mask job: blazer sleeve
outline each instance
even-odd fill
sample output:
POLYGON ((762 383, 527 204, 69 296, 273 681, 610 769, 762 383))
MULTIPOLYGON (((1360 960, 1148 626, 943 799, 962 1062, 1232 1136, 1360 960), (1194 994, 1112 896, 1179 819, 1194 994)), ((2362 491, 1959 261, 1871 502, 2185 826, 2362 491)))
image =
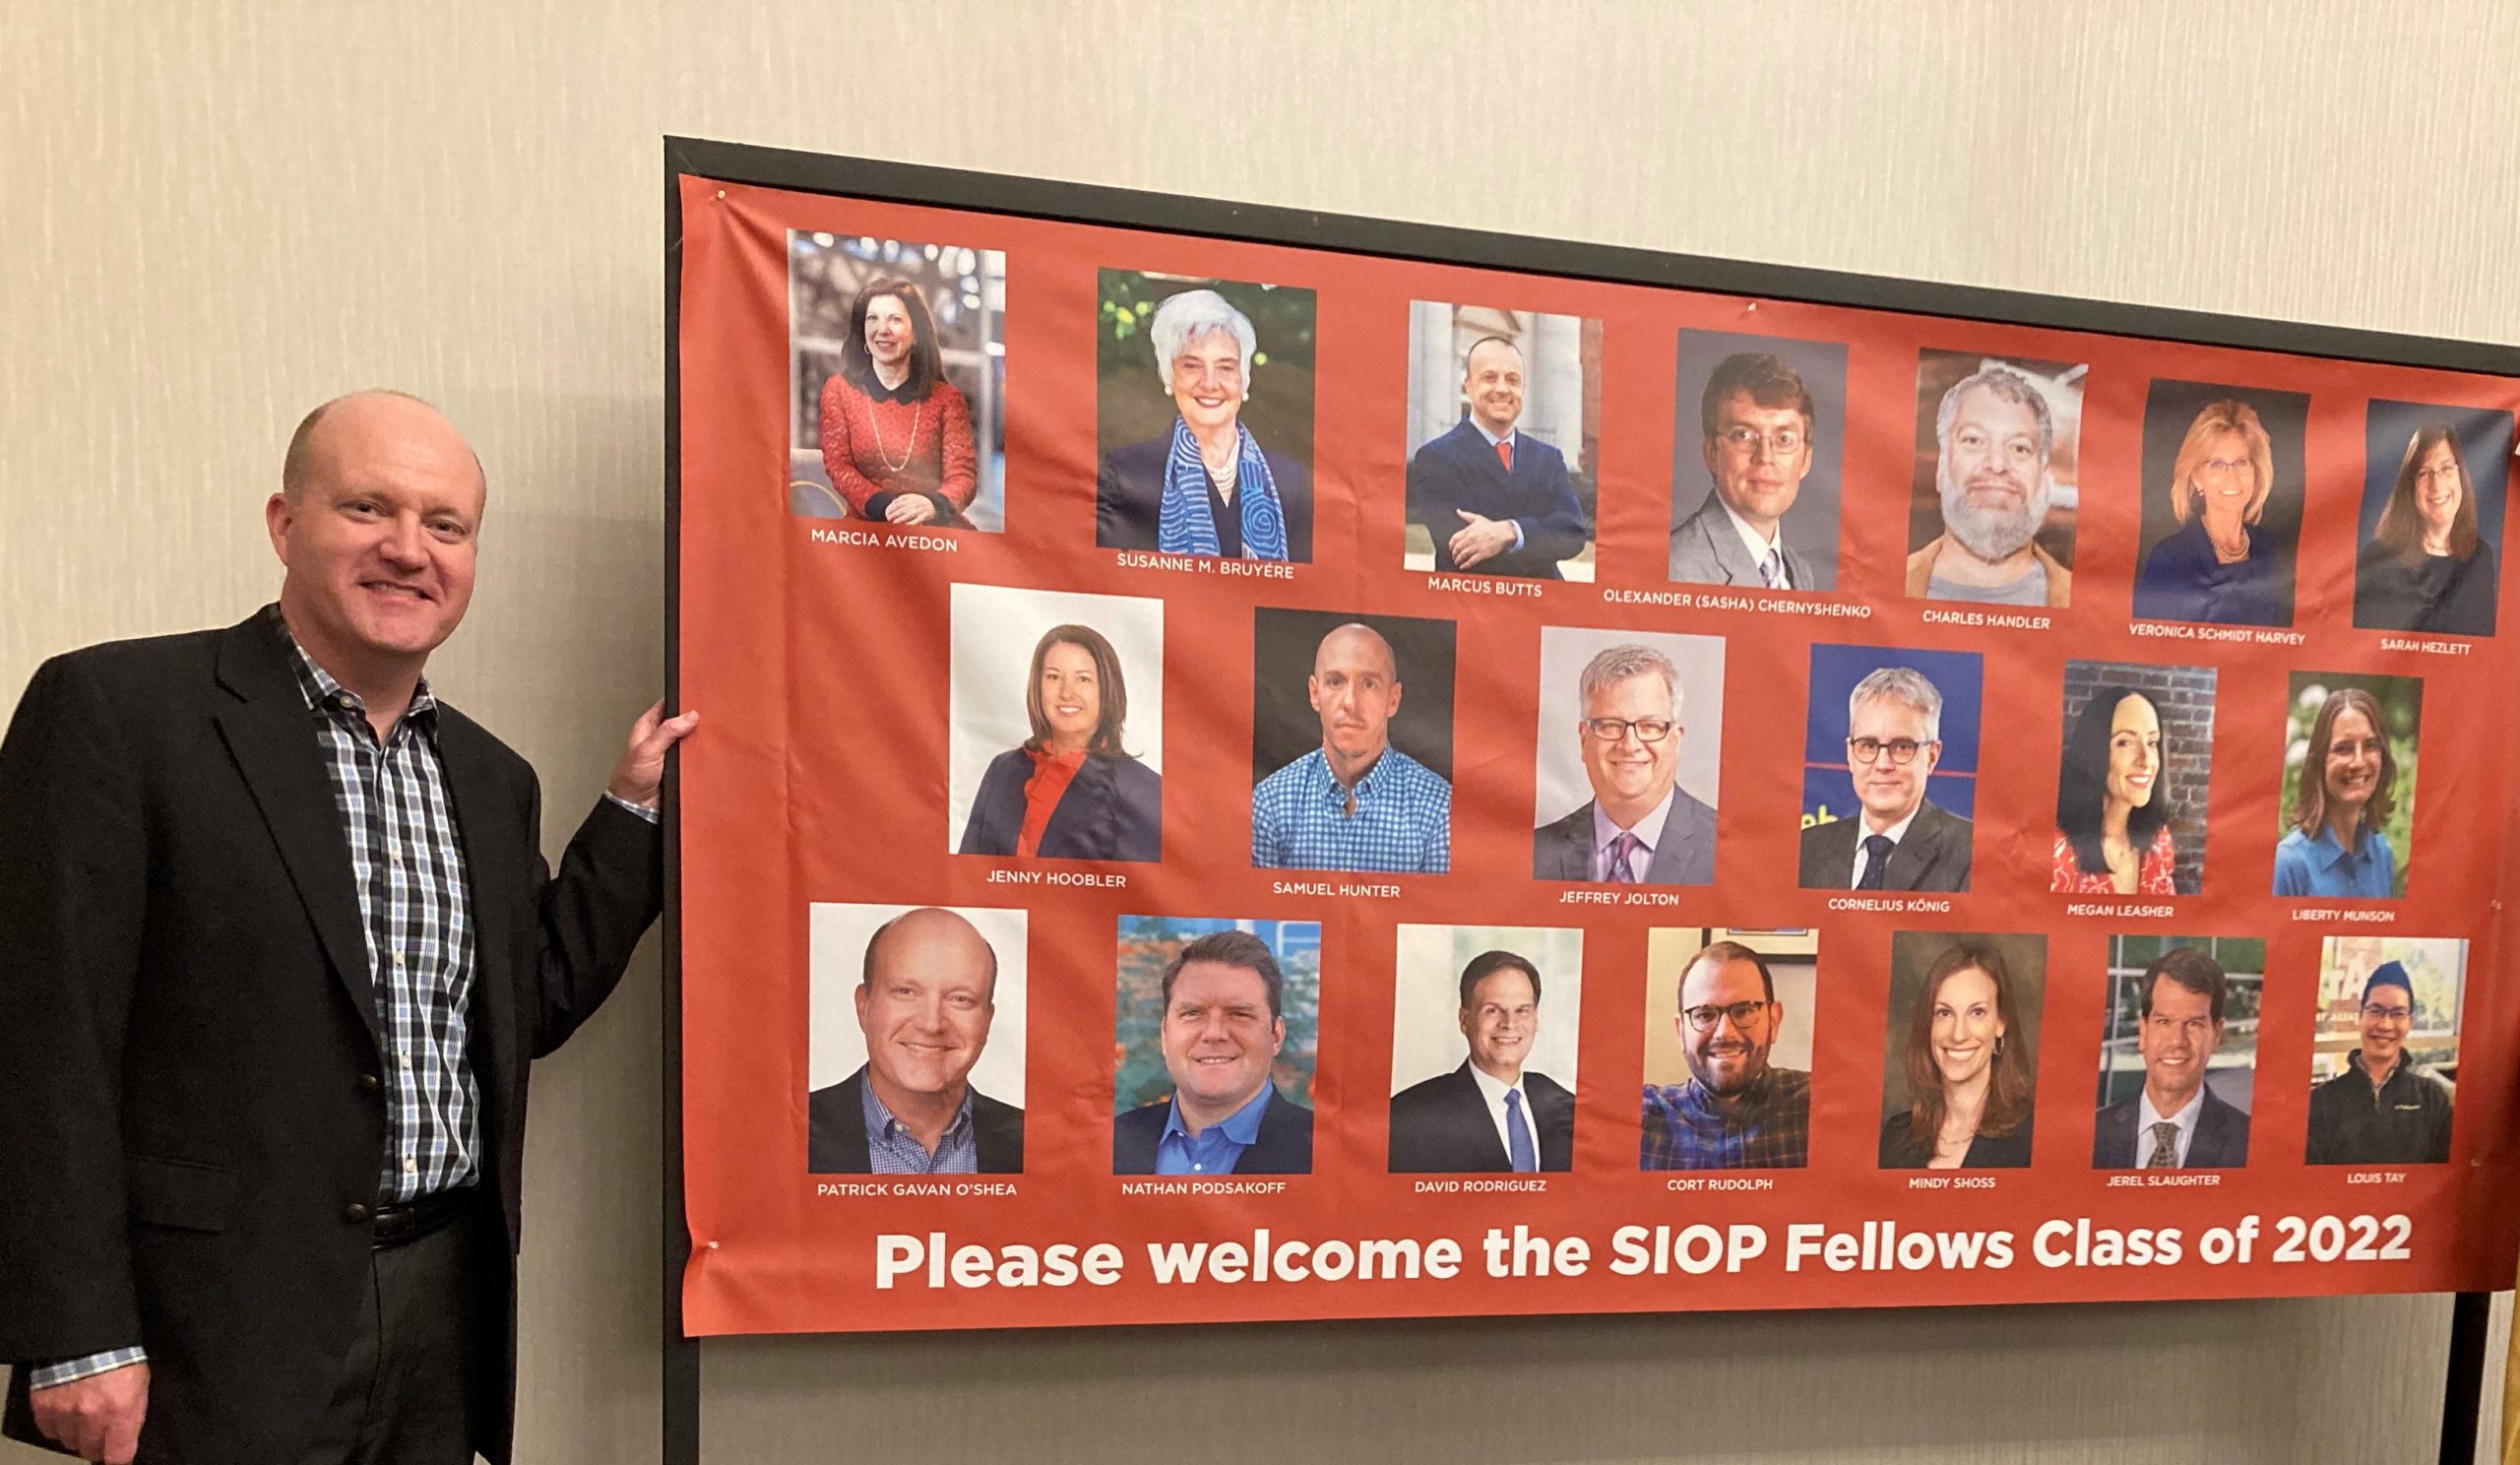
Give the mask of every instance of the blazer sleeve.
POLYGON ((956 853, 964 855, 1013 856, 1023 811, 1022 779, 1011 777, 1010 756, 1020 761, 1020 755, 1001 754, 988 765, 977 789, 956 853))
POLYGON ((1587 538, 1585 519, 1562 455, 1552 449, 1543 464, 1539 514, 1518 520, 1524 532, 1523 551, 1556 561, 1571 558, 1581 553, 1587 538))
POLYGON ((1111 858, 1124 861, 1155 862, 1162 860, 1162 777, 1136 758, 1126 758, 1116 772, 1117 848, 1111 858))
POLYGON ((127 1195, 118 1098, 124 1035, 138 973, 148 878, 148 841, 140 775, 117 735, 118 723, 95 680, 73 659, 55 659, 39 669, 24 694, 0 750, 0 1192, 11 1199, 0 1205, 0 1359, 34 1363, 139 1344, 142 1332, 128 1242, 127 1195))
POLYGON ((555 876, 539 855, 539 788, 529 772, 530 804, 527 831, 535 853, 532 861, 537 923, 531 1054, 538 1058, 557 1049, 595 1011, 617 985, 639 941, 662 907, 662 828, 602 797, 573 837, 555 876))

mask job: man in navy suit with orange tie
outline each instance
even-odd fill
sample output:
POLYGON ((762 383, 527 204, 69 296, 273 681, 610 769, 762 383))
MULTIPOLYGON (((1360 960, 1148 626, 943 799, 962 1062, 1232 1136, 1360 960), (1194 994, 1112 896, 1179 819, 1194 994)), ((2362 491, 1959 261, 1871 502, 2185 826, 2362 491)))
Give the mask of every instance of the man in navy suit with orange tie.
POLYGON ((1408 521, 1426 527, 1432 540, 1436 571, 1561 579, 1557 562, 1581 554, 1588 537, 1585 517, 1559 450, 1515 428, 1524 405, 1524 367, 1520 350, 1502 337, 1486 337, 1473 345, 1467 356, 1464 389, 1471 413, 1448 431, 1423 445, 1413 458, 1406 477, 1408 521))

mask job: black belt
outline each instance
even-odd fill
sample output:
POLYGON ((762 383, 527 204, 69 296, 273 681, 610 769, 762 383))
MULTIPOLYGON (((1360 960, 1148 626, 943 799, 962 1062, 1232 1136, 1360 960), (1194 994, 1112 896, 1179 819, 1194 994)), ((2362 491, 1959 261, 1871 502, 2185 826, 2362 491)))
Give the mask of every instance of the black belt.
POLYGON ((435 1192, 410 1202, 378 1206, 374 1213, 372 1227, 373 1245, 378 1249, 402 1245, 433 1234, 463 1216, 475 1203, 477 1187, 468 1185, 435 1192))

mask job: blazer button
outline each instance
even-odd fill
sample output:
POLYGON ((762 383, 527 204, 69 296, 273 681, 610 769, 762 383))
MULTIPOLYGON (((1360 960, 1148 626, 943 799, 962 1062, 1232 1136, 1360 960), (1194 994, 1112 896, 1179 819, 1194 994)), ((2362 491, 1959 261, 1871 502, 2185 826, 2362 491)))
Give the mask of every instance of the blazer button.
POLYGON ((371 1218, 371 1209, 366 1203, 352 1202, 345 1206, 342 1215, 346 1222, 356 1224, 367 1223, 371 1218))
POLYGON ((361 1093, 372 1094, 378 1093, 381 1089, 381 1081, 376 1074, 361 1074, 356 1082, 361 1093))

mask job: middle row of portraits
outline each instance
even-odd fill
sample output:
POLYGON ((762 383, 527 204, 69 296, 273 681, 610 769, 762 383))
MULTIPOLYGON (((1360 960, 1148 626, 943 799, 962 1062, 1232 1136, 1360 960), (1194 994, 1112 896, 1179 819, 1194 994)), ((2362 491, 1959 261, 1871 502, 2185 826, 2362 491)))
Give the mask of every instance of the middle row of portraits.
MULTIPOLYGON (((1144 862, 1163 859, 1163 604, 1144 599, 955 585, 948 836, 960 855, 1144 862)), ((1454 621, 1264 607, 1255 612, 1250 848, 1254 868, 1436 875, 1452 870, 1454 621)), ((1726 644, 1720 636, 1542 627, 1530 872, 1535 880, 1662 885, 1712 884, 1720 827, 1726 644)), ((1824 644, 1810 648, 1797 880, 1806 889, 1968 892, 1973 883, 1984 660, 1976 653, 1824 644)), ((2208 667, 2067 661, 2047 888, 2071 895, 2193 895, 2203 887, 2218 673, 2208 667)), ((2390 898, 2406 893, 2422 684, 2416 677, 2303 671, 2292 675, 2280 753, 2287 773, 2271 891, 2287 897, 2390 898)))
MULTIPOLYGON (((1001 1014, 1025 1033, 1023 911, 821 905, 812 908, 813 989, 807 1168, 815 1174, 1012 1173, 1023 1169, 1024 1054, 989 1041, 1001 1014)), ((1314 1168, 1314 1083, 1323 987, 1321 926, 1310 922, 1121 917, 1110 1166, 1116 1176, 1305 1175, 1314 1168)), ((1396 929, 1386 1168, 1390 1174, 1544 1173, 1574 1169, 1585 933, 1571 928, 1401 924, 1396 929)), ((1649 932, 1637 1170, 1802 1169, 1811 1162, 1818 940, 1816 931, 1699 928, 1649 932)), ((1899 932, 1891 938, 1876 1163, 1882 1169, 2022 1169, 2032 1163, 2048 947, 2043 935, 1899 932)), ((2249 1164, 2264 941, 2254 937, 2113 937, 2089 1162, 2095 1170, 2236 1168, 2249 1164)), ((2312 1164, 2440 1163, 2448 1160, 2465 941, 2342 935, 2324 943, 2303 1161, 2312 1164)))

